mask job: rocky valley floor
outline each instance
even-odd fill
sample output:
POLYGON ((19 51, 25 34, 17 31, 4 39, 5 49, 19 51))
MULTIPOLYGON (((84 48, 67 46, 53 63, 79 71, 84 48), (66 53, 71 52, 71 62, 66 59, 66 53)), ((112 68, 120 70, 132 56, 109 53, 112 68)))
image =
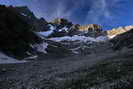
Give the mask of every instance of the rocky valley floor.
POLYGON ((78 56, 70 57, 59 59, 43 60, 18 64, 1 64, 0 67, 0 89, 132 89, 133 77, 133 50, 131 49, 127 49, 129 50, 124 50, 115 52, 111 51, 105 51, 101 53, 97 54, 93 54, 85 56, 78 56))

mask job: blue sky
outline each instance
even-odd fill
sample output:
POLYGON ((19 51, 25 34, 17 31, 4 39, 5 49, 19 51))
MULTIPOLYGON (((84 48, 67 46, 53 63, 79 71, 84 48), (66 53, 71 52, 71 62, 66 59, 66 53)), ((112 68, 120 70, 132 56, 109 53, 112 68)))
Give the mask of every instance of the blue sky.
POLYGON ((133 19, 132 21, 133 15, 133 0, 0 0, 0 4, 12 5, 17 6, 27 5, 34 13, 37 17, 43 17, 47 20, 49 21, 53 19, 58 17, 60 18, 64 18, 68 19, 74 23, 83 24, 99 24, 103 26, 105 30, 106 29, 110 29, 114 27, 130 25, 133 25, 133 19))

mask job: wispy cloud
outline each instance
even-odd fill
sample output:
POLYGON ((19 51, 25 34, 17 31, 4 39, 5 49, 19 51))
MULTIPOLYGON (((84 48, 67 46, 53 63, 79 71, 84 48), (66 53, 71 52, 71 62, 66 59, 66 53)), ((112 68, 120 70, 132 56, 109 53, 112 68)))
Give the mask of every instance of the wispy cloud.
POLYGON ((107 0, 96 0, 95 3, 94 1, 90 11, 88 11, 87 17, 85 22, 86 24, 89 20, 93 23, 101 23, 102 22, 101 18, 108 19, 112 19, 112 13, 109 11, 108 4, 107 0))
MULTIPOLYGON (((133 14, 132 12, 133 4, 132 6, 133 0, 0 0, 0 4, 4 4, 11 5, 9 4, 16 5, 27 5, 36 15, 36 16, 40 17, 44 17, 45 19, 49 21, 53 19, 58 17, 61 18, 66 18, 74 22, 74 23, 87 24, 93 23, 105 25, 111 24, 113 27, 113 25, 117 25, 122 23, 123 24, 129 23, 130 22, 125 19, 128 19, 124 17, 128 16, 126 17, 130 16, 130 18, 133 18, 133 14)), ((130 23, 132 22, 131 20, 130 23)), ((130 20, 129 18, 128 20, 130 20)))

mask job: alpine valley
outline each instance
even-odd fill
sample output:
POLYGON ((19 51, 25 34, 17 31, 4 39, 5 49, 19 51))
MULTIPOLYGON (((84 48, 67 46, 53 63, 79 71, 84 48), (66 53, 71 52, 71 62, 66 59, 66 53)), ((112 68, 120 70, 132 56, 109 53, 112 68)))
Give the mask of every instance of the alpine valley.
POLYGON ((108 30, 103 30, 101 25, 95 24, 90 24, 86 25, 74 24, 66 19, 64 18, 57 18, 52 21, 48 22, 43 18, 37 18, 32 11, 29 10, 27 6, 16 7, 10 6, 0 5, 0 89, 133 89, 133 44, 133 26, 120 27, 108 30))

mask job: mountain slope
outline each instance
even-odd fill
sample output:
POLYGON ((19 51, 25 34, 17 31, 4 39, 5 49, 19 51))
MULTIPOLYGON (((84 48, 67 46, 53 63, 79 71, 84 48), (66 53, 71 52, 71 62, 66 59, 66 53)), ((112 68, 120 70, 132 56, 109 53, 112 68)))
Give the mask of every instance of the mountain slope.
MULTIPOLYGON (((0 43, 1 41, 0 47, 0 51, 5 53, 7 55, 15 58, 16 59, 23 59, 27 60, 28 59, 32 59, 36 58, 40 55, 44 57, 44 60, 46 56, 49 55, 49 57, 56 56, 58 56, 57 53, 63 53, 59 55, 59 56, 63 56, 63 54, 66 54, 70 51, 67 49, 63 48, 63 46, 59 45, 60 43, 57 45, 53 44, 56 42, 49 43, 45 38, 40 35, 39 36, 36 32, 36 29, 39 27, 26 21, 32 21, 32 19, 28 19, 29 15, 28 17, 23 15, 22 12, 20 13, 21 9, 23 12, 23 8, 25 8, 24 11, 28 9, 25 7, 22 8, 21 6, 18 11, 18 7, 15 8, 10 6, 11 7, 1 6, 0 7, 0 31, 0 43), (60 52, 60 51, 64 50, 64 53, 60 52), (59 51, 57 50, 55 49, 59 49, 59 51), (46 50, 47 48, 47 52, 46 50)), ((34 16, 32 13, 28 13, 32 16, 31 18, 37 23, 36 21, 41 21, 35 17, 34 16)), ((27 12, 29 12, 28 10, 27 12)))
POLYGON ((11 88, 16 89, 30 89, 34 88, 39 89, 70 89, 68 88, 75 89, 125 89, 131 89, 133 88, 132 84, 133 80, 132 72, 133 74, 133 68, 132 70, 133 62, 132 58, 133 56, 133 50, 126 50, 128 51, 118 53, 114 52, 108 52, 108 50, 105 50, 99 54, 95 54, 86 56, 80 56, 65 58, 60 59, 62 60, 48 60, 29 62, 31 63, 16 64, 0 65, 0 77, 1 75, 0 82, 0 88, 5 89, 11 88))
POLYGON ((27 23, 24 19, 23 21, 23 16, 17 12, 16 11, 13 7, 8 7, 8 8, 4 6, 0 6, 0 20, 1 18, 0 23, 0 50, 4 52, 9 55, 19 58, 22 58, 26 56, 26 51, 32 51, 32 49, 29 44, 41 43, 41 39, 35 34, 31 31, 32 29, 32 27, 28 24, 27 23))
POLYGON ((133 46, 133 29, 130 29, 130 30, 124 33, 118 35, 112 39, 111 40, 112 44, 113 42, 113 47, 115 50, 125 48, 123 47, 132 48, 133 46))

